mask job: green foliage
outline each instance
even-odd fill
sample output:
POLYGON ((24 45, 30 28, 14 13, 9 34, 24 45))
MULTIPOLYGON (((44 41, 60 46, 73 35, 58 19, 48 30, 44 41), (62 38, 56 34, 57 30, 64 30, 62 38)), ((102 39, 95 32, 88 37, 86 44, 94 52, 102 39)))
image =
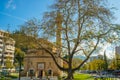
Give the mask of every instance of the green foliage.
MULTIPOLYGON (((74 68, 78 66, 79 66, 79 64, 83 61, 81 59, 77 58, 73 58, 72 63, 72 68, 74 68)), ((68 64, 64 62, 63 61, 63 66, 64 68, 68 68, 68 64)), ((67 56, 63 57, 66 58, 66 57, 67 56)))
POLYGON ((15 50, 15 57, 17 60, 18 61, 23 61, 24 55, 25 57, 25 51, 24 53, 21 49, 17 48, 15 50))
POLYGON ((109 68, 115 70, 119 70, 120 68, 120 54, 116 53, 115 57, 116 55, 116 57, 112 59, 110 63, 109 68))
POLYGON ((11 36, 16 42, 15 46, 16 48, 20 48, 22 51, 27 52, 28 49, 31 49, 36 47, 36 44, 34 44, 34 41, 32 36, 26 36, 28 35, 24 33, 20 30, 21 31, 16 31, 11 34, 11 36))
POLYGON ((110 63, 109 68, 109 69, 116 70, 117 68, 116 60, 117 59, 113 58, 110 63))
POLYGON ((22 25, 22 28, 19 30, 17 30, 12 33, 11 34, 10 36, 14 39, 16 43, 15 44, 16 49, 15 50, 15 63, 14 63, 17 67, 18 65, 18 63, 16 62, 22 61, 22 65, 23 63, 23 59, 25 55, 25 54, 27 51, 27 50, 31 49, 36 48, 36 45, 33 39, 35 37, 31 36, 28 36, 25 32, 25 28, 24 30, 22 25))
POLYGON ((2 76, 1 75, 0 80, 13 80, 11 78, 7 78, 7 77, 2 76))
POLYGON ((6 77, 9 77, 13 79, 18 78, 18 74, 13 74, 15 75, 11 74, 6 77))
POLYGON ((96 59, 88 63, 89 70, 103 70, 104 68, 104 64, 105 64, 104 60, 98 59, 96 59))
POLYGON ((78 73, 74 74, 74 80, 87 80, 88 79, 89 80, 93 80, 94 79, 91 75, 87 74, 76 74, 78 73))
POLYGON ((6 68, 9 68, 7 69, 11 68, 10 69, 13 68, 13 65, 9 58, 7 58, 5 64, 6 64, 6 68))
POLYGON ((78 66, 79 66, 80 63, 82 63, 82 60, 78 58, 73 58, 72 64, 72 68, 74 68, 78 66))
POLYGON ((104 63, 105 61, 104 66, 104 70, 108 70, 108 64, 107 57, 104 51, 104 63))
POLYGON ((34 19, 31 19, 26 22, 22 25, 20 25, 20 31, 28 36, 31 36, 38 37, 38 32, 40 24, 39 23, 36 18, 32 18, 34 19))

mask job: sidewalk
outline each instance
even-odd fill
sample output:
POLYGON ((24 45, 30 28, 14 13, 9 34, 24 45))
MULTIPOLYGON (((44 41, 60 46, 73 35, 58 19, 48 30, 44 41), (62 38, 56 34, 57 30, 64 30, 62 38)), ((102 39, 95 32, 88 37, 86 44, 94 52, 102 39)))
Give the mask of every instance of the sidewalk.
MULTIPOLYGON (((33 77, 32 79, 29 77, 21 77, 20 80, 36 80, 40 80, 40 79, 33 77)), ((16 79, 12 79, 15 80, 19 80, 18 78, 16 79)))
MULTIPOLYGON (((20 80, 48 80, 47 77, 44 77, 41 79, 34 77, 32 79, 29 77, 21 77, 20 80)), ((49 80, 58 80, 57 76, 49 76, 49 80)), ((12 79, 14 80, 18 80, 18 78, 16 79, 12 79)))

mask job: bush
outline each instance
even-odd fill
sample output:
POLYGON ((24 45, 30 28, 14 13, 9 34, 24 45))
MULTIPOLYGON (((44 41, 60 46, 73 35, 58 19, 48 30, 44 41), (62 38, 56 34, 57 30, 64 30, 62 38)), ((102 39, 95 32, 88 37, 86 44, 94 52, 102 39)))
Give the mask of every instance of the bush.
POLYGON ((3 76, 2 77, 1 75, 0 80, 13 80, 11 78, 7 78, 3 76))

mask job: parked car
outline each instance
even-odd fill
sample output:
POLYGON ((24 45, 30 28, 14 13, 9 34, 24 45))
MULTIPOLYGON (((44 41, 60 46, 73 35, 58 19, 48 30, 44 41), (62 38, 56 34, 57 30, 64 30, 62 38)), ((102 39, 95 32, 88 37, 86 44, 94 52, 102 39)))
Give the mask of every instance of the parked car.
POLYGON ((92 70, 87 73, 92 74, 96 74, 98 72, 94 70, 92 70))
POLYGON ((113 70, 113 75, 118 76, 120 76, 120 70, 115 70, 114 72, 113 70))
POLYGON ((109 73, 106 71, 101 71, 100 73, 101 75, 105 75, 109 73))

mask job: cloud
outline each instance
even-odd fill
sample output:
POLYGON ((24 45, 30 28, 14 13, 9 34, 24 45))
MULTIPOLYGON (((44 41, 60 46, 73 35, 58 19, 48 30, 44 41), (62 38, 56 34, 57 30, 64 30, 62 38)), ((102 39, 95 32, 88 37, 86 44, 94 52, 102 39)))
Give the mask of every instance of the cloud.
POLYGON ((0 14, 13 18, 18 20, 25 21, 26 23, 27 20, 23 18, 16 16, 14 16, 10 14, 4 12, 0 12, 0 14))
POLYGON ((16 5, 13 0, 9 0, 6 5, 6 8, 9 9, 14 9, 12 10, 16 9, 16 5))

